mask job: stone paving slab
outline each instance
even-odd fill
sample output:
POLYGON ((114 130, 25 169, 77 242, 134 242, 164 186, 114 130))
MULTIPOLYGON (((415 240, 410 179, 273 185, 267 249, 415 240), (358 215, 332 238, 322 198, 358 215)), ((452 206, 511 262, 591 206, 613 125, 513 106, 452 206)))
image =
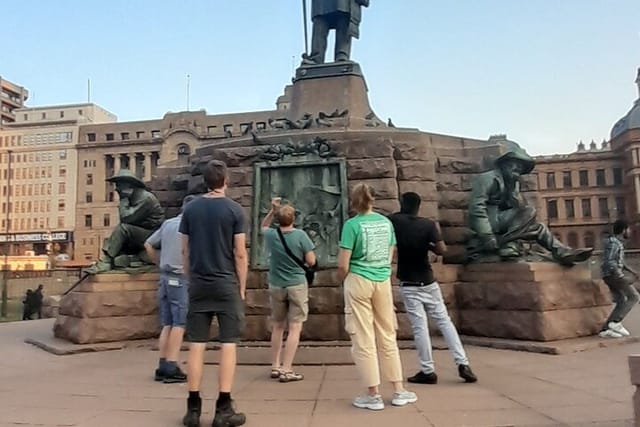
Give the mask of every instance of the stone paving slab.
MULTIPOLYGON (((435 351, 434 355, 440 382, 436 385, 406 385, 418 394, 418 403, 402 408, 395 408, 388 404, 392 389, 383 383, 382 392, 387 404, 384 411, 374 413, 353 408, 350 400, 363 390, 353 365, 310 365, 297 367, 306 377, 299 383, 281 384, 268 378, 269 367, 261 365, 238 366, 233 395, 239 409, 248 414, 248 427, 367 427, 424 426, 428 427, 539 426, 629 427, 633 425, 631 400, 634 390, 630 383, 626 360, 629 354, 640 353, 640 342, 550 356, 543 354, 469 346, 467 350, 473 368, 481 380, 476 384, 464 384, 458 377, 449 351, 435 351)), ((158 355, 147 342, 113 351, 75 354, 59 357, 24 343, 25 337, 37 337, 50 330, 51 322, 45 320, 0 325, 0 427, 65 425, 87 427, 150 427, 179 426, 184 409, 187 390, 184 384, 165 385, 151 380, 158 355)), ((217 365, 205 365, 202 394, 204 400, 202 426, 210 425, 217 391, 216 383, 217 365)), ((414 350, 402 350, 401 354, 405 377, 417 371, 417 358, 414 350)), ((264 351, 264 346, 252 344, 249 351, 264 351)), ((348 347, 335 345, 332 351, 348 351, 348 347)), ((310 351, 318 352, 323 348, 309 347, 310 351)), ((207 357, 218 353, 210 350, 207 357)))

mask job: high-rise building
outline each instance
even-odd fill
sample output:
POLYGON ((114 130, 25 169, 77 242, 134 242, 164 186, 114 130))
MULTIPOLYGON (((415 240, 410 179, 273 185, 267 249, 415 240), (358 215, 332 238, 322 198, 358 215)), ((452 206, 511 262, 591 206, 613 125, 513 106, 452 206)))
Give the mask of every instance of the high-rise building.
POLYGON ((24 107, 24 103, 28 98, 28 91, 24 88, 0 77, 0 126, 5 125, 3 124, 14 122, 16 119, 15 114, 15 110, 24 107))
POLYGON ((15 122, 4 125, 0 130, 0 243, 11 243, 2 247, 13 255, 23 254, 27 251, 43 254, 52 251, 73 255, 73 233, 75 224, 78 162, 76 148, 80 124, 114 122, 117 117, 95 104, 74 104, 45 107, 14 109, 15 122))

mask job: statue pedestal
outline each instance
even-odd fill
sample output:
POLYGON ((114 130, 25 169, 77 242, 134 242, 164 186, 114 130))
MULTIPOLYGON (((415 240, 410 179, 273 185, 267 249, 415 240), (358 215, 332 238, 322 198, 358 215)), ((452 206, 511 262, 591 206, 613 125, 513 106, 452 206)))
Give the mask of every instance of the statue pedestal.
POLYGON ((461 271, 460 282, 456 287, 456 296, 458 312, 458 328, 461 333, 467 335, 538 341, 550 341, 587 336, 597 334, 611 309, 611 299, 607 288, 600 280, 593 280, 588 266, 583 264, 568 268, 552 263, 489 263, 468 265, 461 271))
POLYGON ((54 326, 54 336, 65 339, 77 344, 97 343, 152 338, 159 334, 159 325, 157 301, 157 289, 159 277, 157 273, 148 273, 133 275, 125 273, 105 273, 92 276, 70 293, 62 298, 57 319, 54 326))
POLYGON ((291 97, 291 107, 288 115, 291 120, 300 119, 306 112, 317 118, 320 112, 330 114, 336 110, 340 112, 348 110, 348 116, 347 127, 364 127, 366 122, 365 117, 372 112, 368 99, 366 83, 360 68, 359 64, 351 61, 315 65, 301 66, 296 71, 291 97))

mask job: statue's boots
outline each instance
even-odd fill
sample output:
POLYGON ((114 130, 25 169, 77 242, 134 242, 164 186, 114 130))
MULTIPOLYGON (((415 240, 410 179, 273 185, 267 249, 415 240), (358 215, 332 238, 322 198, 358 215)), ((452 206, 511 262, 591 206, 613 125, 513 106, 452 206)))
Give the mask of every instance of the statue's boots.
POLYGON ((100 259, 100 260, 96 262, 92 265, 84 270, 85 273, 90 274, 94 274, 103 273, 112 270, 112 264, 110 260, 104 259, 100 259))
POLYGON ((567 265, 571 265, 588 260, 591 256, 594 248, 580 248, 574 249, 565 247, 563 248, 559 248, 553 252, 553 256, 560 264, 567 265))
POLYGON ((521 253, 516 242, 510 242, 501 247, 498 252, 500 257, 504 259, 511 259, 520 257, 521 253))

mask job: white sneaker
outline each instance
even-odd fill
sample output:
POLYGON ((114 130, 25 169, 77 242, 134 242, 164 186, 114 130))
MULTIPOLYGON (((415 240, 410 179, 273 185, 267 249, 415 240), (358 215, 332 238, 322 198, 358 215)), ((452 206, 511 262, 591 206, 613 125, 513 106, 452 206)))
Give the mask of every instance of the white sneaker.
POLYGON ((413 392, 405 390, 401 392, 397 392, 393 394, 392 405, 397 406, 404 406, 410 403, 415 403, 417 400, 417 395, 413 392))
POLYGON ((609 322, 608 324, 608 328, 618 333, 623 336, 630 336, 630 335, 629 331, 625 329, 621 322, 609 322))
POLYGON ((623 335, 611 329, 606 329, 608 330, 604 330, 599 333, 599 336, 603 338, 621 338, 624 336, 623 335))
POLYGON ((355 407, 363 409, 378 410, 384 410, 384 403, 382 397, 379 395, 371 396, 367 395, 365 396, 360 396, 356 397, 352 403, 355 407))

